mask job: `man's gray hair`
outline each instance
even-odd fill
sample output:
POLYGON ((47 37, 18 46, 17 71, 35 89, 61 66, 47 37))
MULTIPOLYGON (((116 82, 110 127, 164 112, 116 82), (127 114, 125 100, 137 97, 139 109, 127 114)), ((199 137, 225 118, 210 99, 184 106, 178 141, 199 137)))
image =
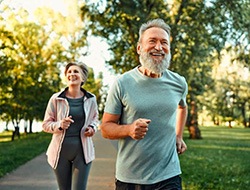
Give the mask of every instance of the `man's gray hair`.
POLYGON ((167 32, 170 38, 170 31, 171 29, 169 25, 165 23, 163 19, 158 18, 156 19, 150 20, 147 22, 142 24, 139 30, 139 39, 138 43, 139 42, 141 41, 141 37, 146 30, 153 27, 161 28, 167 32))

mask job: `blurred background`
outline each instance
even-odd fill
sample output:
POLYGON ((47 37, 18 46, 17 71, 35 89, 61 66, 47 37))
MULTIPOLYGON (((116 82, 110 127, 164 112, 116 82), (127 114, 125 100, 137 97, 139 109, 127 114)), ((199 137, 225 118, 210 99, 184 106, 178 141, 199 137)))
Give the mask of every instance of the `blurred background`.
POLYGON ((183 75, 187 80, 189 87, 188 101, 189 107, 189 115, 187 123, 189 138, 199 139, 203 136, 199 126, 222 126, 244 128, 249 128, 250 112, 250 75, 249 71, 250 45, 250 0, 233 0, 229 1, 221 0, 135 0, 131 1, 121 0, 105 0, 101 1, 93 0, 0 0, 0 89, 0 131, 14 130, 15 125, 19 127, 21 132, 31 133, 41 131, 41 123, 49 97, 66 86, 62 73, 64 67, 68 61, 84 62, 90 67, 90 77, 84 87, 97 95, 101 118, 107 94, 110 86, 116 76, 129 70, 139 64, 136 48, 138 37, 138 31, 141 23, 153 18, 162 18, 171 26, 171 46, 172 60, 170 69, 183 75))

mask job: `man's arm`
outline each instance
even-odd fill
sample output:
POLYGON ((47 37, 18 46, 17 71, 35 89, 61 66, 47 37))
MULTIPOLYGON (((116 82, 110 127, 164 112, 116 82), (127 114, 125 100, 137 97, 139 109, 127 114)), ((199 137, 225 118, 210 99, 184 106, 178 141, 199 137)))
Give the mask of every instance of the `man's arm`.
POLYGON ((185 126, 187 118, 187 112, 188 114, 187 105, 186 107, 178 106, 177 113, 176 130, 176 144, 178 153, 180 154, 184 153, 187 148, 187 147, 184 141, 183 140, 183 133, 185 126))
POLYGON ((105 113, 103 114, 102 122, 100 128, 101 128, 102 136, 105 138, 112 139, 116 139, 125 138, 129 136, 134 139, 137 140, 144 138, 145 135, 148 130, 148 125, 150 122, 150 120, 148 119, 138 119, 134 121, 134 122, 130 124, 122 125, 119 124, 120 116, 120 115, 105 113))

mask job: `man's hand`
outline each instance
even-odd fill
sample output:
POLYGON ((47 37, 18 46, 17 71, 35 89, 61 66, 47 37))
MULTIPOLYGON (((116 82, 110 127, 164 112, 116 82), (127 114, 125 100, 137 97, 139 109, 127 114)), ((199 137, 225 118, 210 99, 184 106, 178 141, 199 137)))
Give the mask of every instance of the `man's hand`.
POLYGON ((176 140, 176 145, 178 154, 182 154, 183 153, 187 150, 187 146, 183 140, 182 138, 177 137, 176 140))
POLYGON ((130 128, 130 132, 129 136, 134 139, 137 140, 143 139, 145 136, 148 130, 148 126, 151 121, 152 120, 146 119, 139 119, 135 120, 131 125, 130 128))

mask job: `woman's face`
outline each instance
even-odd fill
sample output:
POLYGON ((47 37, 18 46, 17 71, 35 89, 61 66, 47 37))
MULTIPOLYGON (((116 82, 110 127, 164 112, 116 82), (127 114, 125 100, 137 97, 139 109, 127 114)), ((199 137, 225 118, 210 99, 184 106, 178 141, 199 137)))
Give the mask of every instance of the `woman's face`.
POLYGON ((82 81, 83 83, 83 78, 81 70, 78 66, 74 65, 73 65, 69 67, 66 73, 66 77, 69 85, 74 85, 81 86, 82 81))

